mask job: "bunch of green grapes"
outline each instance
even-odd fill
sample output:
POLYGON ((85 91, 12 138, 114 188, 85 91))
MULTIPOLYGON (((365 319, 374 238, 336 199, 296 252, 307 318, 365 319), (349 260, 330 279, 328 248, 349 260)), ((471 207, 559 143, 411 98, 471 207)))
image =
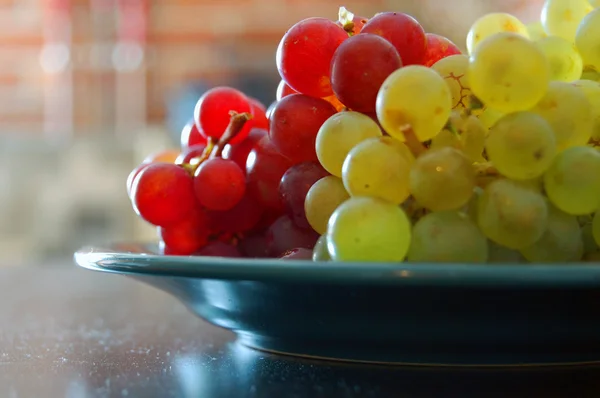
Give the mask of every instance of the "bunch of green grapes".
POLYGON ((508 32, 519 34, 526 38, 529 38, 529 32, 527 28, 519 19, 512 15, 505 13, 489 13, 476 20, 470 29, 467 36, 466 43, 468 52, 472 54, 482 40, 497 33, 508 32))

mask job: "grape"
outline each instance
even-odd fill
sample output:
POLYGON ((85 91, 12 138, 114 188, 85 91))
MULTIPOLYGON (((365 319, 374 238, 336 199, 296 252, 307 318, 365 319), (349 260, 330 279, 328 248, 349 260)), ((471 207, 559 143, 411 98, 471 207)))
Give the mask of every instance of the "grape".
POLYGON ((196 169, 194 177, 194 189, 197 200, 203 206, 210 210, 227 210, 232 208, 241 200, 244 195, 246 186, 244 173, 241 169, 234 161, 220 158, 213 158, 204 162, 196 169))
POLYGON ((421 218, 415 225, 412 231, 412 238, 407 261, 420 262, 447 262, 468 263, 487 262, 488 253, 487 240, 477 227, 465 214, 455 211, 432 212, 421 218))
POLYGON ((278 102, 279 101, 275 101, 267 108, 266 115, 266 116, 270 123, 272 113, 276 106, 278 102))
POLYGON ((381 129, 372 119, 365 115, 357 112, 349 111, 335 114, 325 121, 319 130, 316 139, 316 153, 319 161, 327 171, 336 176, 342 177, 342 165, 348 153, 353 147, 367 138, 378 137, 382 135, 381 129))
POLYGON ((472 91, 485 105, 505 113, 526 110, 535 105, 545 94, 550 77, 550 69, 545 55, 535 44, 519 34, 511 33, 497 33, 481 42, 471 56, 468 71, 469 82, 472 91))
POLYGON ((187 217, 178 223, 165 228, 159 227, 158 234, 164 243, 165 247, 170 254, 179 255, 191 255, 207 244, 210 232, 209 221, 205 213, 201 209, 193 212, 187 217))
POLYGON ((410 126, 419 140, 423 142, 432 138, 440 131, 445 124, 451 111, 452 101, 450 90, 442 77, 436 72, 424 66, 413 65, 401 68, 390 75, 383 84, 377 96, 377 116, 387 133, 398 139, 403 140, 406 127, 410 126))
POLYGON ((583 19, 577 30, 575 43, 587 68, 598 71, 600 70, 600 9, 596 9, 583 18, 583 19))
POLYGON ((304 228, 310 228, 310 225, 306 217, 304 205, 307 193, 315 182, 329 175, 321 166, 318 162, 305 162, 293 166, 286 171, 281 180, 279 187, 279 192, 283 203, 289 215, 297 226, 304 228))
POLYGON ((196 202, 193 185, 193 179, 187 171, 179 166, 167 163, 154 163, 143 169, 137 176, 132 184, 131 197, 135 212, 146 221, 156 226, 167 227, 174 225, 181 221, 196 208, 196 202))
POLYGON ((181 145, 181 149, 184 150, 190 147, 198 145, 206 145, 207 141, 203 134, 199 131, 196 125, 192 119, 184 127, 182 131, 180 141, 181 145))
POLYGON ((437 62, 442 59, 454 55, 461 54, 460 49, 451 41, 447 38, 436 34, 431 33, 427 33, 426 36, 427 47, 427 51, 425 57, 424 65, 429 67, 437 62))
POLYGON ((209 243, 197 252, 196 251, 195 255, 200 256, 215 257, 236 258, 242 257, 242 256, 236 247, 230 244, 216 240, 209 243))
POLYGON ((284 208, 279 196, 279 186, 281 178, 287 169, 292 166, 292 162, 287 158, 279 153, 268 136, 261 138, 247 157, 247 182, 248 188, 255 199, 265 207, 278 211, 284 208))
POLYGON ((544 197, 539 193, 524 185, 505 179, 498 179, 487 185, 478 201, 477 216, 477 222, 482 232, 491 240, 510 249, 520 249, 536 242, 543 234, 547 226, 548 208, 544 197))
POLYGON ((364 33, 350 38, 340 45, 333 56, 331 70, 331 83, 334 93, 344 105, 356 111, 370 113, 375 112, 377 94, 382 84, 389 75, 403 65, 398 53, 392 44, 378 35, 364 33))
POLYGON ((594 236, 594 226, 593 222, 588 222, 581 226, 581 231, 583 246, 583 250, 584 256, 593 253, 597 252, 600 248, 597 243, 594 236))
POLYGON ((343 182, 346 189, 352 196, 365 196, 376 197, 397 204, 402 203, 409 195, 408 178, 413 156, 404 144, 391 137, 376 137, 367 139, 358 144, 350 151, 343 164, 342 171, 343 182))
POLYGON ((430 150, 436 150, 445 147, 452 147, 461 151, 473 162, 481 162, 485 160, 482 156, 488 131, 488 130, 476 116, 472 115, 467 116, 453 110, 449 119, 449 125, 453 130, 446 128, 432 138, 430 145, 430 150))
POLYGON ((249 154, 259 141, 268 134, 267 130, 258 128, 252 128, 247 137, 242 141, 236 144, 230 144, 226 145, 221 156, 225 159, 232 160, 238 164, 244 173, 246 173, 246 165, 249 154))
POLYGON ((298 92, 294 90, 286 84, 284 80, 281 80, 278 86, 276 93, 276 101, 280 101, 283 98, 289 95, 294 94, 298 94, 298 92))
POLYGON ((320 98, 333 94, 330 82, 330 68, 333 55, 340 44, 348 38, 348 34, 334 22, 325 18, 314 17, 305 19, 297 23, 286 32, 279 44, 276 55, 276 62, 279 73, 283 80, 292 88, 300 93, 320 98))
POLYGON ((460 54, 458 55, 452 55, 440 60, 431 66, 431 68, 439 73, 445 80, 450 90, 452 101, 452 109, 466 109, 470 108, 470 99, 471 91, 467 77, 467 71, 469 64, 469 58, 464 55, 460 54))
POLYGON ((531 179, 542 175, 550 166, 556 154, 556 140, 552 129, 545 119, 535 113, 527 112, 515 112, 507 115, 500 119, 491 130, 486 145, 486 152, 490 160, 501 174, 509 178, 519 180, 531 179))
POLYGON ((520 35, 528 39, 529 35, 527 28, 519 19, 512 15, 505 13, 489 13, 475 21, 468 33, 466 42, 468 52, 472 55, 480 43, 487 38, 501 32, 509 32, 520 35))
POLYGON ((144 169, 152 164, 153 163, 143 163, 139 165, 133 170, 132 170, 128 176, 126 184, 128 197, 131 199, 131 192, 133 187, 133 183, 138 174, 144 169))
POLYGON ((494 241, 488 240, 488 263, 516 264, 525 262, 525 260, 519 251, 512 249, 506 247, 498 244, 494 241))
POLYGON ((239 201, 236 205, 227 210, 219 211, 207 211, 212 229, 218 232, 233 233, 242 233, 252 230, 260 221, 264 211, 263 207, 258 202, 254 197, 247 192, 239 201))
POLYGON ((556 36, 549 36, 540 40, 536 44, 548 58, 550 69, 550 79, 553 80, 569 82, 579 79, 583 70, 583 61, 577 49, 574 44, 563 38, 556 36))
POLYGON ((304 248, 297 248, 287 252, 279 258, 283 260, 312 260, 312 250, 304 248))
POLYGON ((376 15, 369 20, 362 28, 361 34, 368 33, 375 34, 381 36, 392 44, 398 52, 402 61, 403 65, 409 65, 422 64, 424 60, 427 50, 425 32, 420 24, 411 16, 403 13, 389 12, 384 12, 376 15))
POLYGON ((346 201, 337 208, 329 220, 327 236, 329 253, 334 261, 403 261, 408 251, 411 239, 410 221, 405 213, 399 206, 376 198, 364 197, 353 197, 346 201))
POLYGON ((542 9, 541 20, 543 26, 547 34, 561 37, 571 42, 575 42, 576 33, 579 25, 582 20, 592 8, 586 0, 546 0, 542 9))
POLYGON ((267 231, 266 238, 268 250, 271 255, 278 257, 291 250, 298 248, 304 248, 312 250, 319 236, 317 233, 310 229, 303 229, 298 227, 293 223, 292 219, 287 216, 281 216, 271 225, 267 231))
POLYGON ((562 150, 569 147, 586 144, 591 136, 592 126, 592 122, 591 105, 582 91, 570 84, 564 82, 552 81, 548 87, 545 95, 531 111, 537 113, 548 121, 554 132, 556 139, 558 149, 562 150))
POLYGON ((498 111, 491 108, 485 108, 481 114, 477 116, 480 121, 481 121, 483 125, 489 129, 501 118, 504 116, 504 113, 498 111))
POLYGON ((427 152, 418 157, 410 171, 409 177, 410 191, 418 203, 432 211, 453 210, 464 206, 472 196, 475 185, 475 173, 470 161, 459 151, 453 148, 447 147, 427 152))
POLYGON ((186 148, 182 152, 177 158, 174 163, 179 165, 184 164, 191 164, 193 159, 201 157, 203 155, 207 145, 201 144, 197 144, 199 145, 194 145, 186 148))
POLYGON ((335 108, 325 100, 300 94, 294 94, 286 97, 279 101, 272 113, 269 134, 274 145, 281 153, 296 163, 307 161, 317 161, 315 146, 316 136, 322 124, 336 112, 335 108))
POLYGON ((308 191, 304 204, 306 217, 308 222, 315 231, 324 235, 327 231, 327 224, 330 217, 338 206, 350 197, 345 188, 341 179, 333 176, 327 176, 316 182, 308 191))
POLYGON ((569 148, 558 154, 553 163, 544 176, 544 187, 549 200, 557 207, 568 214, 577 215, 589 214, 595 211, 600 203, 600 153, 592 147, 583 146, 569 148))
POLYGON ((566 262, 579 261, 583 254, 583 242, 580 227, 576 217, 564 213, 553 206, 549 206, 547 227, 541 238, 532 245, 519 249, 523 256, 530 262, 541 263, 566 262))
POLYGON ((593 218, 592 223, 592 235, 597 245, 600 246, 600 212, 596 211, 593 218))
POLYGON ((572 85, 580 89, 587 99, 591 106, 592 129, 591 138, 596 140, 600 139, 600 83, 595 81, 587 80, 578 80, 572 83, 572 85))
MULTIPOLYGON (((230 112, 234 111, 238 113, 251 113, 251 106, 248 98, 241 91, 228 87, 216 87, 209 90, 203 94, 197 103, 194 112, 194 120, 200 131, 204 136, 217 140, 223 135, 230 122, 231 117, 230 112)), ((252 122, 248 122, 243 128, 231 141, 231 143, 237 143, 242 141, 248 134, 251 128, 252 122)))
POLYGON ((533 41, 538 41, 548 36, 544 29, 543 25, 542 25, 541 21, 537 21, 527 24, 526 27, 528 32, 529 38, 533 41))
POLYGON ((254 98, 247 98, 251 108, 252 121, 251 119, 251 126, 255 128, 263 129, 268 130, 269 128, 269 121, 266 116, 266 108, 261 102, 254 98))
POLYGON ((313 261, 331 261, 331 257, 328 250, 327 243, 327 235, 325 234, 320 236, 315 245, 312 253, 312 257, 313 261))
POLYGON ((160 151, 149 155, 144 159, 142 163, 169 163, 174 164, 176 160, 180 153, 178 150, 169 149, 169 150, 160 151))
POLYGON ((257 234, 253 234, 242 237, 238 244, 238 249, 245 257, 254 258, 267 258, 269 257, 266 239, 266 237, 261 233, 257 234))
POLYGON ((592 69, 587 69, 585 67, 582 73, 581 79, 589 80, 597 82, 600 82, 600 74, 599 72, 592 69))

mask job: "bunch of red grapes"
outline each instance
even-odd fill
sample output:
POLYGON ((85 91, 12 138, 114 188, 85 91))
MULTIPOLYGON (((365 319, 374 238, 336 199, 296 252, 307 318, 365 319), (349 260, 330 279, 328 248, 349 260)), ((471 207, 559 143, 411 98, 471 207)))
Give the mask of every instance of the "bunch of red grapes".
POLYGON ((151 156, 131 172, 127 182, 127 189, 135 211, 144 220, 157 227, 163 254, 235 257, 274 257, 311 259, 313 247, 319 237, 307 221, 304 208, 305 197, 313 184, 329 174, 318 162, 314 142, 321 125, 335 113, 350 109, 369 115, 375 120, 375 103, 378 90, 389 74, 403 65, 419 64, 429 66, 444 57, 460 53, 459 49, 446 38, 425 32, 415 19, 403 13, 385 12, 368 19, 351 15, 336 22, 325 18, 308 18, 296 24, 283 36, 277 51, 276 61, 282 80, 277 91, 276 100, 267 111, 262 103, 233 88, 219 87, 211 89, 199 99, 191 122, 184 128, 181 138, 181 151, 175 160, 166 155, 151 156))

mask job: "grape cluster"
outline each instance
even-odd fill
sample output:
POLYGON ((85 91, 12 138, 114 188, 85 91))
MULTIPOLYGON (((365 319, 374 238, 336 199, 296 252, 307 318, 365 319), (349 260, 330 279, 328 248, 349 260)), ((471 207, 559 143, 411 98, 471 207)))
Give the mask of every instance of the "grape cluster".
POLYGON ((267 109, 257 101, 230 87, 212 89, 199 99, 192 122, 182 131, 182 153, 169 151, 148 158, 132 172, 126 185, 136 213, 157 227, 164 254, 242 257, 272 257, 326 261, 384 261, 498 263, 595 261, 600 258, 600 85, 600 11, 584 0, 546 0, 539 22, 527 25, 507 13, 491 13, 475 21, 466 39, 467 55, 445 37, 426 32, 412 16, 397 12, 382 12, 370 18, 359 17, 342 7, 337 21, 313 17, 298 22, 285 33, 277 49, 276 64, 282 79, 273 104, 267 109))

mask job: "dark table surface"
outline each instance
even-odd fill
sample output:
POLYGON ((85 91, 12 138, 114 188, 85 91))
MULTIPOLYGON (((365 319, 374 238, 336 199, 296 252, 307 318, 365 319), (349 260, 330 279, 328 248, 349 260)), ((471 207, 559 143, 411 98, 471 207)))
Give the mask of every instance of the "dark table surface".
POLYGON ((81 398, 88 397, 221 397, 326 398, 343 397, 573 397, 600 396, 600 367, 505 370, 380 367, 321 362, 266 354, 238 345, 230 332, 212 326, 192 315, 183 305, 167 294, 125 277, 82 270, 68 264, 63 267, 0 268, 0 398, 53 397, 81 398))

